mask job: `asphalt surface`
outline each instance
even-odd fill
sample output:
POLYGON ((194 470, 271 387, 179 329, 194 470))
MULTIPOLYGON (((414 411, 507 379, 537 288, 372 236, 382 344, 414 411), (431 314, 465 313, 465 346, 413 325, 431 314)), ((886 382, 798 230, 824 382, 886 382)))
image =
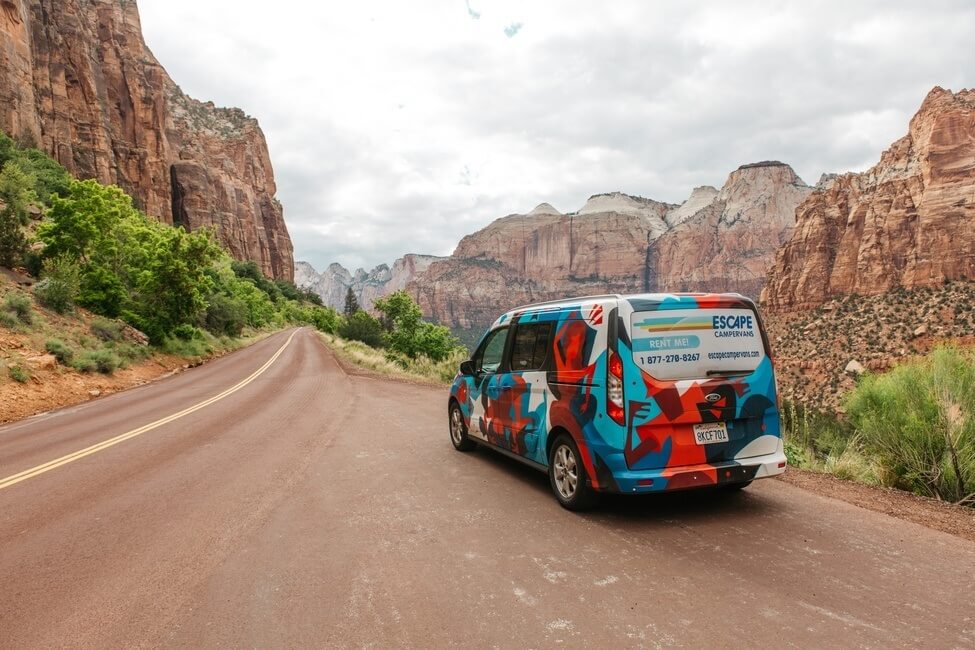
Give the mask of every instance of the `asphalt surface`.
POLYGON ((607 500, 598 511, 580 515, 562 510, 551 497, 545 476, 490 451, 458 454, 448 442, 445 390, 345 374, 311 331, 304 329, 267 365, 293 332, 284 332, 227 357, 153 384, 0 429, 0 502, 0 647, 290 647, 821 647, 975 647, 975 544, 774 481, 762 480, 737 495, 702 492, 607 500), (161 421, 158 426, 76 458, 71 454, 161 421), (202 408, 191 408, 250 378, 250 382, 202 408), (40 466, 17 483, 4 480, 40 466))

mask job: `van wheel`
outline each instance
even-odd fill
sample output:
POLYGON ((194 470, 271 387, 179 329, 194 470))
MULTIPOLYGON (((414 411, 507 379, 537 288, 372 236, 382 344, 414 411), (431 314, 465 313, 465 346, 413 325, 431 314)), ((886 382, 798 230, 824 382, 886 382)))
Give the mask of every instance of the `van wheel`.
POLYGON ((563 434, 557 438, 550 451, 548 473, 552 489, 561 506, 573 511, 580 511, 592 507, 598 499, 598 495, 591 487, 575 443, 569 435, 563 434))
POLYGON ((474 450, 477 444, 467 436, 467 430, 462 413, 457 403, 452 403, 449 412, 449 428, 451 441, 454 447, 459 451, 465 452, 474 450))

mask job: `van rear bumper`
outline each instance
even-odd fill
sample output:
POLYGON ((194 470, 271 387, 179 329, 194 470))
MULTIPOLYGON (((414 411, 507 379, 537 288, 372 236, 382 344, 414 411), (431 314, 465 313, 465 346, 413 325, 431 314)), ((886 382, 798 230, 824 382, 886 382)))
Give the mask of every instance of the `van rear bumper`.
POLYGON ((782 474, 786 470, 787 460, 781 445, 776 453, 714 464, 691 465, 650 470, 612 472, 616 486, 607 486, 599 491, 625 493, 645 493, 710 487, 740 483, 782 474))

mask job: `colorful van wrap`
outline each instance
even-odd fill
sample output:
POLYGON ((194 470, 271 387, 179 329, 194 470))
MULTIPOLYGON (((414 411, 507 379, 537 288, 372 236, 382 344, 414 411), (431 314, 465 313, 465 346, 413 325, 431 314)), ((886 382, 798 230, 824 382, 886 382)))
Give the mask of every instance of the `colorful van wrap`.
POLYGON ((542 469, 548 468, 550 445, 557 435, 567 433, 575 444, 589 484, 593 490, 632 493, 743 483, 784 472, 785 465, 772 360, 760 318, 753 301, 736 294, 650 294, 629 296, 604 296, 522 307, 501 316, 487 332, 472 361, 488 343, 496 353, 504 337, 504 358, 494 371, 457 376, 450 390, 450 404, 458 404, 469 438, 504 451, 542 469), (622 367, 622 411, 611 412, 608 372, 612 357, 617 370, 622 367))

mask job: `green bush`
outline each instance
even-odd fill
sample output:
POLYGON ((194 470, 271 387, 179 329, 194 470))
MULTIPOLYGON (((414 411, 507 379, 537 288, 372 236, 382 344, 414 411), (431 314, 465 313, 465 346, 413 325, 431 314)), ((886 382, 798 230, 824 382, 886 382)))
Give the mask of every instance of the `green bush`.
POLYGON ((3 310, 14 315, 19 323, 29 326, 33 324, 33 313, 32 302, 28 295, 18 292, 11 292, 4 298, 3 310))
POLYGON ((10 311, 4 310, 0 310, 0 326, 9 329, 15 329, 20 325, 20 321, 16 314, 10 311))
POLYGON ((337 333, 342 322, 338 312, 331 308, 321 306, 314 304, 304 304, 293 301, 287 301, 282 305, 281 314, 287 322, 312 326, 322 332, 332 334, 337 333))
POLYGON ((280 289, 277 284, 265 277, 257 264, 253 261, 235 261, 231 262, 231 267, 234 273, 238 278, 248 280, 261 291, 267 295, 270 300, 276 302, 283 297, 280 289))
POLYGON ((20 366, 15 365, 8 368, 8 373, 11 379, 20 383, 25 383, 30 380, 31 377, 28 371, 20 366))
POLYGON ((173 337, 186 341, 195 340, 203 340, 205 337, 204 333, 197 327, 185 323, 177 326, 173 329, 173 337))
POLYGON ((975 500, 975 365, 973 352, 964 353, 953 347, 941 347, 921 361, 896 367, 885 375, 866 375, 848 398, 847 411, 867 453, 875 457, 880 467, 880 479, 884 484, 949 501, 958 502, 975 500))
POLYGON ((74 356, 74 350, 71 348, 60 339, 48 339, 45 344, 45 348, 47 352, 53 355, 57 358, 58 362, 64 365, 70 365, 74 356))
POLYGON ((103 374, 111 374, 120 367, 121 361, 115 353, 107 349, 87 350, 72 362, 72 367, 81 372, 90 373, 96 371, 103 374))
POLYGON ((339 335, 345 339, 359 341, 373 347, 381 347, 383 343, 383 328, 381 322, 364 311, 359 311, 345 318, 339 329, 339 335))
POLYGON ((113 348, 118 356, 125 362, 131 362, 143 360, 152 355, 152 349, 146 346, 142 346, 129 343, 118 343, 113 348))
POLYGON ((388 332, 386 343, 390 349, 412 359, 424 356, 436 362, 448 358, 460 344, 447 328, 422 321, 420 308, 405 291, 397 291, 375 302, 375 308, 383 314, 382 321, 388 332))
POLYGON ((99 339, 106 342, 117 342, 123 340, 123 324, 119 322, 102 318, 99 318, 92 321, 90 328, 91 332, 99 339))
POLYGON ((206 309, 206 297, 212 290, 212 282, 207 272, 215 261, 225 255, 214 242, 209 231, 188 233, 181 228, 172 228, 150 219, 134 208, 131 198, 117 187, 106 187, 90 180, 71 182, 66 196, 53 198, 48 220, 39 228, 39 235, 46 245, 45 257, 66 255, 79 262, 81 278, 78 302, 96 313, 111 317, 121 316, 148 335, 155 342, 161 341, 179 324, 196 322, 206 309))
POLYGON ((196 358, 203 357, 212 353, 214 349, 210 339, 192 339, 186 340, 173 337, 167 337, 160 346, 165 353, 177 356, 191 358, 196 358))
POLYGON ((35 148, 29 143, 23 143, 19 145, 7 135, 0 133, 0 167, 6 166, 8 162, 12 162, 30 175, 32 184, 29 188, 42 204, 48 205, 53 195, 66 193, 71 178, 64 168, 45 153, 35 148))
POLYGON ((111 350, 103 349, 91 352, 91 359, 93 359, 99 372, 103 374, 111 374, 121 366, 121 361, 111 350))
POLYGON ((34 293, 43 305, 60 314, 64 314, 72 311, 80 288, 79 266, 74 259, 66 255, 60 255, 49 259, 44 262, 43 279, 34 288, 34 293))
POLYGON ((240 336, 247 322, 247 307, 240 301, 221 293, 217 293, 210 296, 204 319, 206 329, 214 334, 235 337, 240 336))

